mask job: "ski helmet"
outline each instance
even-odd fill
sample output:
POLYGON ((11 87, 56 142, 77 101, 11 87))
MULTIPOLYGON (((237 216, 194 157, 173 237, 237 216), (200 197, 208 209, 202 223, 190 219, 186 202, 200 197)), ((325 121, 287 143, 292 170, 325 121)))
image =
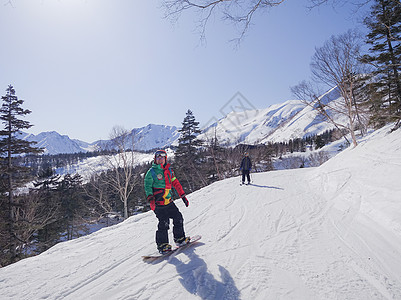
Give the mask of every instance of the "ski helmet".
POLYGON ((160 157, 165 157, 166 159, 165 163, 167 163, 167 154, 165 150, 157 150, 154 155, 154 163, 156 163, 156 158, 162 156, 160 157))

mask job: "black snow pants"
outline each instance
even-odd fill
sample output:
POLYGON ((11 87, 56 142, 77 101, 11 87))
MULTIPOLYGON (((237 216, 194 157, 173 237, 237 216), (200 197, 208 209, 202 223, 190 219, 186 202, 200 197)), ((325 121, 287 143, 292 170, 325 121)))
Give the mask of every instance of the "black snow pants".
POLYGON ((158 224, 158 228, 156 232, 156 242, 157 246, 169 242, 168 234, 170 219, 173 219, 173 232, 174 240, 181 238, 185 236, 183 225, 183 217, 181 213, 173 202, 165 206, 157 206, 154 211, 159 222, 158 224))
POLYGON ((242 183, 246 182, 245 181, 245 175, 247 178, 248 183, 250 183, 250 171, 248 170, 242 170, 242 183))

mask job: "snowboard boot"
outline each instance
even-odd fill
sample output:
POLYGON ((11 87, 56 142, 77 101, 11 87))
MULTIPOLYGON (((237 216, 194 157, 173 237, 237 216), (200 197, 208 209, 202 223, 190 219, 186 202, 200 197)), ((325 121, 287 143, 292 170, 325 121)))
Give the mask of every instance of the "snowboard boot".
POLYGON ((160 254, 165 254, 173 250, 172 249, 172 248, 170 244, 166 243, 162 244, 157 246, 159 247, 157 247, 160 254))
POLYGON ((178 247, 180 247, 189 243, 190 241, 190 237, 184 237, 176 239, 175 238, 175 242, 178 247))

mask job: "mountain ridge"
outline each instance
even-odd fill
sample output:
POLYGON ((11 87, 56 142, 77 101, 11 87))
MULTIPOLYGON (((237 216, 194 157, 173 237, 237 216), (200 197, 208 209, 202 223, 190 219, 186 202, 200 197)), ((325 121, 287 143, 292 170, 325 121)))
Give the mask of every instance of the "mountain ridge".
MULTIPOLYGON (((53 155, 95 151, 111 145, 110 140, 98 140, 92 143, 89 143, 81 140, 68 138, 68 135, 62 135, 54 131, 50 131, 46 132, 42 132, 36 135, 25 133, 20 134, 22 139, 32 142, 36 142, 37 147, 45 148, 44 154, 53 155)), ((165 125, 148 124, 147 126, 132 129, 129 134, 134 137, 136 146, 135 150, 142 151, 147 151, 156 148, 162 148, 169 147, 175 139, 178 139, 178 134, 177 127, 173 126, 165 125)))

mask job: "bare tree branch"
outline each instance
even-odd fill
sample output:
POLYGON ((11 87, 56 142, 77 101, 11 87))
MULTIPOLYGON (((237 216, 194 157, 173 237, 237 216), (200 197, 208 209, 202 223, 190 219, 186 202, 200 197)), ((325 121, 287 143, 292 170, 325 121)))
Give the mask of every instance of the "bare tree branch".
POLYGON ((317 97, 310 85, 304 83, 292 89, 293 93, 297 96, 306 96, 308 100, 313 106, 317 110, 330 120, 330 122, 340 127, 330 116, 327 112, 327 109, 333 110, 338 114, 344 115, 347 119, 348 124, 345 126, 352 137, 353 146, 357 145, 355 131, 358 126, 364 131, 366 126, 365 118, 361 114, 362 110, 359 108, 359 104, 365 100, 360 97, 358 98, 355 92, 357 84, 365 72, 365 67, 360 61, 360 53, 361 37, 359 33, 350 30, 346 33, 338 36, 333 36, 321 47, 316 49, 315 53, 312 59, 311 68, 314 81, 322 83, 330 87, 337 87, 341 96, 341 101, 322 103, 321 98, 317 97))
MULTIPOLYGON (((239 36, 230 41, 239 44, 244 38, 252 23, 255 13, 266 11, 283 3, 286 0, 190 0, 162 0, 162 6, 165 12, 165 17, 175 22, 177 21, 183 12, 190 10, 194 11, 199 14, 196 27, 199 32, 201 43, 206 41, 205 35, 209 20, 212 16, 221 13, 223 20, 233 23, 239 29, 239 36)), ((355 13, 360 9, 371 2, 373 0, 308 0, 308 9, 312 9, 325 4, 331 4, 333 8, 342 6, 349 3, 355 6, 355 13)))
POLYGON ((238 38, 231 40, 239 43, 244 37, 250 26, 255 13, 258 11, 266 10, 279 5, 286 0, 251 0, 247 1, 231 0, 211 0, 205 1, 197 0, 193 1, 183 0, 166 0, 161 4, 165 11, 165 17, 176 23, 182 12, 192 9, 200 14, 197 27, 200 34, 201 41, 204 42, 206 29, 210 17, 219 9, 222 13, 222 19, 227 20, 239 27, 240 34, 238 38))
POLYGON ((348 144, 350 143, 345 134, 341 133, 343 132, 342 128, 348 130, 348 128, 344 125, 335 121, 331 116, 331 115, 327 109, 331 109, 337 113, 341 112, 333 106, 328 106, 322 103, 321 99, 318 95, 323 94, 320 92, 316 92, 316 88, 312 86, 310 82, 303 81, 298 85, 291 88, 293 95, 302 100, 302 102, 309 106, 327 119, 330 123, 334 125, 336 129, 340 132, 348 144))

